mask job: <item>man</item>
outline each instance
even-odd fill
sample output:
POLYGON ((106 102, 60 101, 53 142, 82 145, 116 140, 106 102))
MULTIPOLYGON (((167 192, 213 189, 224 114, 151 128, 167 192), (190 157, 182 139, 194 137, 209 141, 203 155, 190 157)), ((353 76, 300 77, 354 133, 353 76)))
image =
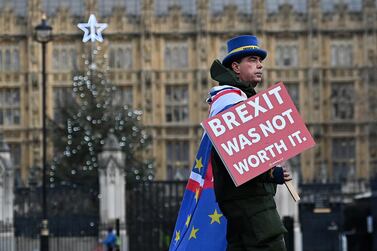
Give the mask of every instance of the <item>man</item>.
MULTIPOLYGON (((213 147, 211 161, 213 170, 215 194, 219 206, 227 220, 227 251, 236 251, 247 250, 254 251, 282 251, 286 250, 283 236, 286 232, 277 212, 274 197, 276 190, 276 184, 282 184, 286 181, 291 180, 291 176, 285 168, 275 167, 263 174, 238 187, 235 186, 222 161, 213 147)), ((262 62, 267 57, 267 52, 259 48, 257 36, 244 35, 233 38, 227 42, 228 54, 221 63, 217 59, 211 66, 211 77, 218 82, 219 86, 212 88, 208 101, 211 106, 210 117, 256 94, 254 87, 262 81, 263 66, 262 62)))
POLYGON ((109 228, 108 229, 108 233, 103 243, 105 245, 106 249, 106 251, 115 251, 115 250, 117 239, 116 235, 115 235, 112 227, 111 227, 109 228))

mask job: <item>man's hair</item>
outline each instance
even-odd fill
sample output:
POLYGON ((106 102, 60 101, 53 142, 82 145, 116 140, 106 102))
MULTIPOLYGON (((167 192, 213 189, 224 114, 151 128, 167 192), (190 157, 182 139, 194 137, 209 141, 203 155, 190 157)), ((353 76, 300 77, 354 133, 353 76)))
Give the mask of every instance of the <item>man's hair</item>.
POLYGON ((243 57, 239 58, 237 58, 233 60, 232 61, 229 65, 226 66, 228 69, 233 70, 232 67, 233 62, 241 63, 243 57))

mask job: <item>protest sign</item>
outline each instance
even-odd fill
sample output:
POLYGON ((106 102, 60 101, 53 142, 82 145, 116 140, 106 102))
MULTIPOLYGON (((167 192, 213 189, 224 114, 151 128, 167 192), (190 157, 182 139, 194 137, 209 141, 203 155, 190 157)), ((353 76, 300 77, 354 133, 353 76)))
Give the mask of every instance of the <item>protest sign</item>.
POLYGON ((277 164, 290 158, 314 146, 315 143, 299 114, 283 83, 279 82, 268 89, 214 116, 207 119, 201 123, 212 142, 234 182, 236 187, 265 172, 277 164))

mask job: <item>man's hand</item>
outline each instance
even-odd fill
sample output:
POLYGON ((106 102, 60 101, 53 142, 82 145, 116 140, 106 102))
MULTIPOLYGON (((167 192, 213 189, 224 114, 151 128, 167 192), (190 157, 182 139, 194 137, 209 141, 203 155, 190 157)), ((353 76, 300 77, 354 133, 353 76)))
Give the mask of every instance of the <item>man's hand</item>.
POLYGON ((283 168, 283 173, 285 183, 287 181, 293 180, 292 179, 292 177, 287 167, 285 166, 281 167, 283 168))
POLYGON ((271 169, 270 174, 271 177, 273 181, 274 182, 278 184, 283 184, 284 182, 292 180, 292 177, 287 167, 285 162, 281 162, 283 163, 280 163, 275 167, 271 169))
POLYGON ((292 180, 292 177, 289 171, 287 166, 287 162, 285 161, 281 162, 276 166, 282 167, 283 171, 283 175, 284 181, 288 181, 292 180))

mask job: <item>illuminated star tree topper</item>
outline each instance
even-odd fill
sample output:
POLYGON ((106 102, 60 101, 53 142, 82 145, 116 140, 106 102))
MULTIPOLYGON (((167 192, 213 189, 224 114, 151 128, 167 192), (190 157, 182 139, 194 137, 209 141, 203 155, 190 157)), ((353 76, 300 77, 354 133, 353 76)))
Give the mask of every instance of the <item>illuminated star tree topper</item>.
POLYGON ((105 23, 97 23, 96 17, 92 14, 91 14, 89 18, 88 23, 80 23, 77 25, 83 32, 84 30, 84 36, 82 40, 85 43, 90 40, 93 42, 97 41, 99 42, 103 42, 103 38, 101 32, 109 26, 105 23))

